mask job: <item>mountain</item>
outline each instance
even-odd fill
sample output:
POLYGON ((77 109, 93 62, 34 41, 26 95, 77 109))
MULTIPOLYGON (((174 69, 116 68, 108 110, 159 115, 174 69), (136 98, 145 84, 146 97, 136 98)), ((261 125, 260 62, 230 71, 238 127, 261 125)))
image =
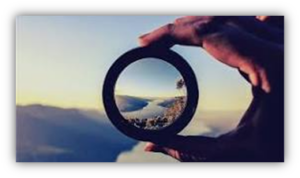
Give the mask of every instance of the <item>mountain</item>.
POLYGON ((108 120, 105 114, 91 110, 68 109, 39 105, 30 105, 26 106, 16 106, 16 158, 18 162, 46 162, 50 161, 61 162, 108 162, 115 161, 120 153, 130 150, 137 142, 125 136, 114 128, 108 120))
POLYGON ((143 98, 131 96, 123 95, 116 95, 115 99, 118 107, 121 112, 129 112, 139 110, 143 108, 148 105, 148 101, 150 101, 150 99, 143 98))
POLYGON ((175 103, 176 99, 177 98, 170 98, 166 99, 159 103, 157 104, 160 106, 168 108, 170 107, 175 103))

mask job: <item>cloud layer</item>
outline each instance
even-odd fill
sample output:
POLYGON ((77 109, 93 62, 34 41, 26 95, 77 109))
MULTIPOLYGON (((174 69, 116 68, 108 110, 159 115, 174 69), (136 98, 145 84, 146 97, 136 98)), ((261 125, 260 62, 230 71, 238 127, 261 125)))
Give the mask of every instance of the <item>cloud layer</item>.
MULTIPOLYGON (((196 114, 196 116, 189 124, 179 135, 203 135, 207 136, 214 137, 227 132, 234 128, 238 123, 243 113, 244 112, 201 112, 202 115, 196 114)), ((178 161, 168 156, 164 155, 160 153, 144 152, 145 142, 139 142, 131 151, 127 151, 120 154, 117 159, 117 162, 178 162, 178 161)))

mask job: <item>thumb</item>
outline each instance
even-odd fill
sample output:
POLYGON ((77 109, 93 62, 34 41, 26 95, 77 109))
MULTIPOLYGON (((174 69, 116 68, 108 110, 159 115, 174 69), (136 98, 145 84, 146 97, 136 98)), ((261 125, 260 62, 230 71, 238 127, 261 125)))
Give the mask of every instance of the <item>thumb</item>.
POLYGON ((144 150, 147 152, 157 152, 162 153, 166 155, 170 156, 178 160, 180 160, 180 155, 178 150, 177 152, 177 150, 165 147, 154 144, 155 143, 148 142, 145 147, 144 150))
POLYGON ((201 136, 183 136, 177 135, 173 137, 169 137, 167 140, 161 140, 156 143, 158 144, 151 143, 147 143, 145 149, 143 150, 150 152, 158 152, 172 157, 180 161, 184 161, 188 162, 195 161, 206 161, 207 157, 210 152, 215 152, 217 142, 217 138, 212 138, 201 136))

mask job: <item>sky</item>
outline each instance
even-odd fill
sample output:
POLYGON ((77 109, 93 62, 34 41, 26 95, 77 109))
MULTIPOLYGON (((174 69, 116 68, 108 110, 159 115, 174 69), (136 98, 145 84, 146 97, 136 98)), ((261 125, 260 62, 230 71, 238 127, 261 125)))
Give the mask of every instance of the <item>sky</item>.
MULTIPOLYGON (((173 22, 178 16, 19 16, 16 20, 16 104, 20 105, 35 104, 42 104, 68 108, 73 107, 98 109, 103 107, 101 94, 102 90, 103 81, 109 68, 116 59, 125 52, 138 46, 137 37, 167 23, 173 22)), ((250 86, 240 75, 236 70, 228 67, 218 62, 199 47, 191 47, 175 46, 172 49, 184 57, 193 69, 197 77, 200 92, 199 103, 199 108, 203 110, 243 110, 248 106, 251 99, 250 86)), ((143 84, 140 90, 134 86, 135 91, 141 93, 146 85, 143 84)), ((150 77, 157 77, 163 73, 158 73, 150 77)), ((129 80, 133 78, 129 75, 124 79, 129 80)))
POLYGON ((154 97, 158 97, 163 98, 168 97, 181 96, 185 94, 184 90, 177 90, 176 85, 177 81, 182 78, 180 72, 174 67, 170 64, 164 61, 158 59, 152 58, 145 58, 135 62, 127 67, 120 75, 117 81, 115 91, 117 95, 125 95, 143 97, 149 98, 154 97))

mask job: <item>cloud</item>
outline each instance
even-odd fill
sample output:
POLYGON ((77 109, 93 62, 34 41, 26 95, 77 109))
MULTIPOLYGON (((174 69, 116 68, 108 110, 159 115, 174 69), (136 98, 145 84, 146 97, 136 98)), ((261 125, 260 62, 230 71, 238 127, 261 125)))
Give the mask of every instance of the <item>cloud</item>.
POLYGON ((207 135, 215 137, 222 134, 229 132, 229 131, 234 129, 238 124, 243 114, 243 111, 230 111, 226 112, 222 111, 210 111, 202 112, 204 111, 197 113, 196 113, 194 117, 190 123, 188 125, 180 134, 185 135, 207 135))
MULTIPOLYGON (((234 128, 238 122, 240 117, 242 113, 230 112, 231 113, 217 112, 210 112, 206 113, 202 112, 201 114, 196 115, 186 128, 179 134, 182 135, 201 135, 211 137, 216 137, 219 135, 227 132, 234 128)), ((144 152, 145 142, 140 142, 130 151, 124 152, 119 155, 116 162, 178 162, 178 161, 168 156, 158 153, 144 152)))
MULTIPOLYGON (((18 106, 16 111, 17 119, 16 125, 17 129, 17 161, 25 162, 32 161, 99 161, 138 162, 178 162, 174 159, 160 153, 144 152, 145 142, 138 142, 125 136, 114 128, 104 114, 94 111, 90 111, 74 109, 65 109, 54 107, 39 105, 32 105, 30 106, 18 106)), ((233 129, 239 120, 241 114, 229 113, 208 113, 200 112, 180 134, 183 135, 197 135, 216 136, 233 129)))
POLYGON ((213 129, 206 124, 205 122, 194 119, 195 120, 192 120, 190 124, 182 131, 181 130, 180 135, 200 135, 207 134, 213 132, 213 129))
MULTIPOLYGON (((117 162, 178 162, 178 161, 166 155, 159 153, 145 152, 144 149, 146 143, 144 142, 140 142, 130 151, 121 153, 117 158, 117 162)), ((184 135, 214 135, 214 129, 213 129, 205 124, 204 122, 200 120, 195 119, 179 134, 184 135)))
POLYGON ((118 162, 178 162, 178 161, 166 155, 160 154, 162 153, 157 153, 145 152, 144 149, 146 143, 144 142, 139 142, 133 149, 132 151, 128 152, 124 152, 118 156, 117 161, 118 162))
POLYGON ((35 150, 33 151, 38 153, 41 154, 63 154, 72 153, 72 151, 67 149, 56 147, 48 145, 41 145, 37 146, 35 150))

